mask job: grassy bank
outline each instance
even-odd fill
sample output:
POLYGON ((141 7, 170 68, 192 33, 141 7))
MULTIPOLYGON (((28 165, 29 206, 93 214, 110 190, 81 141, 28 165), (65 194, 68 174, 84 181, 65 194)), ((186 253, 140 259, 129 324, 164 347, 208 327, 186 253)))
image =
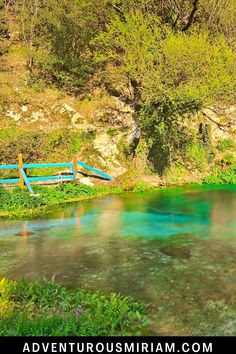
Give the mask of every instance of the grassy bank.
POLYGON ((52 282, 40 282, 36 281, 32 282, 24 280, 13 281, 3 278, 0 282, 0 335, 5 336, 9 335, 18 336, 24 335, 31 336, 37 335, 48 336, 64 336, 73 335, 78 336, 91 335, 95 336, 106 335, 118 335, 139 334, 140 329, 144 326, 145 318, 143 305, 137 302, 132 298, 114 294, 107 296, 101 294, 97 292, 89 292, 81 289, 69 290, 52 282))
POLYGON ((141 181, 134 185, 124 186, 125 185, 97 186, 88 186, 76 181, 72 183, 65 183, 55 186, 51 186, 50 188, 41 186, 34 186, 34 191, 37 196, 31 196, 27 189, 21 190, 19 187, 12 190, 0 188, 0 216, 21 218, 40 215, 41 214, 51 210, 51 207, 55 207, 63 204, 67 202, 78 201, 108 194, 115 194, 130 190, 141 192, 152 188, 145 183, 141 181))
POLYGON ((15 217, 13 216, 21 217, 40 214, 40 213, 49 211, 49 207, 55 207, 66 202, 82 200, 111 193, 118 193, 122 192, 122 188, 110 186, 97 186, 92 187, 76 182, 72 183, 64 183, 60 185, 50 187, 50 188, 39 186, 34 186, 34 191, 37 196, 31 196, 27 189, 23 190, 16 188, 12 190, 0 189, 0 216, 4 216, 15 217))
MULTIPOLYGON (((125 191, 143 192, 152 189, 153 187, 142 181, 134 183, 125 181, 122 183, 115 185, 106 185, 90 186, 82 184, 78 181, 75 182, 65 183, 55 186, 46 187, 40 186, 34 186, 34 191, 37 196, 31 196, 27 189, 22 190, 18 188, 11 189, 6 189, 0 188, 0 217, 13 217, 21 218, 39 215, 48 211, 51 211, 51 207, 56 207, 62 205, 67 202, 78 201, 108 194, 114 194, 121 193, 125 191)), ((197 182, 197 184, 236 184, 236 165, 234 164, 224 170, 217 168, 213 169, 211 175, 208 176, 197 182)), ((181 183, 171 182, 165 182, 166 186, 189 185, 186 181, 181 183)))

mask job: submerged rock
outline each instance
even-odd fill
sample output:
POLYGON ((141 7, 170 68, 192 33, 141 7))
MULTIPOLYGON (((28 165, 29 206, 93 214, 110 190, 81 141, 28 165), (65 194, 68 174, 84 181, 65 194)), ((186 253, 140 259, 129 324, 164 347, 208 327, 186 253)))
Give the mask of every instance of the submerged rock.
POLYGON ((185 246, 177 245, 169 245, 171 246, 167 246, 160 248, 160 252, 164 254, 172 257, 175 258, 189 259, 191 256, 191 252, 189 248, 185 246))

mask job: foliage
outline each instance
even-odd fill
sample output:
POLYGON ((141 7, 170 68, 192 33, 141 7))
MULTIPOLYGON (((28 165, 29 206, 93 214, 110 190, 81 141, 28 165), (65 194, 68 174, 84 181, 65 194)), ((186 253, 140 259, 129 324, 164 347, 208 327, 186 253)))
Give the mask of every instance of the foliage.
POLYGON ((72 91, 81 87, 83 81, 90 70, 90 66, 85 57, 81 56, 84 50, 84 43, 88 34, 84 32, 83 24, 81 27, 81 18, 78 6, 75 1, 64 0, 60 1, 60 7, 55 0, 38 0, 34 1, 30 0, 17 0, 15 3, 16 10, 19 18, 21 38, 28 48, 28 60, 27 65, 36 82, 38 77, 43 77, 48 83, 52 82, 57 85, 64 86, 68 91, 72 91))
POLYGON ((59 129, 52 132, 39 131, 31 132, 25 132, 24 130, 18 129, 12 126, 6 126, 5 128, 0 130, 0 164, 16 163, 18 153, 23 152, 25 163, 41 162, 52 162, 60 160, 64 157, 65 161, 70 159, 80 150, 82 143, 86 140, 86 135, 82 134, 81 137, 79 133, 69 129, 59 129))
POLYGON ((229 149, 233 149, 235 148, 235 144, 233 140, 229 139, 225 139, 223 140, 222 140, 218 143, 217 148, 219 151, 224 152, 228 150, 229 149))
POLYGON ((225 153, 221 161, 223 164, 230 165, 236 162, 236 159, 234 155, 230 153, 225 153))
POLYGON ((143 325, 144 315, 144 309, 142 304, 135 302, 132 298, 114 294, 108 296, 98 293, 89 292, 81 289, 69 290, 53 282, 39 281, 30 282, 25 280, 13 281, 3 278, 0 282, 0 335, 27 336, 64 336, 73 335, 77 336, 90 335, 94 336, 105 335, 125 335, 133 333, 143 325))
MULTIPOLYGON (((93 42, 96 47, 95 60, 105 63, 110 78, 125 75, 132 88, 134 107, 139 118, 142 131, 148 142, 151 150, 157 144, 161 154, 165 156, 164 167, 172 162, 175 154, 176 144, 183 145, 188 130, 187 126, 192 118, 190 114, 195 113, 207 106, 219 101, 227 100, 232 102, 235 96, 236 78, 235 66, 236 54, 234 48, 229 46, 223 36, 214 38, 205 30, 196 30, 189 33, 172 31, 156 17, 140 10, 133 10, 129 12, 124 12, 122 16, 115 16, 106 27, 106 30, 99 33, 93 42)), ((114 80, 110 79, 110 85, 114 80)), ((125 99, 131 99, 128 95, 125 99)))
POLYGON ((124 74, 139 82, 143 81, 148 70, 152 68, 155 57, 158 52, 158 45, 160 32, 158 19, 154 19, 148 16, 144 16, 141 12, 135 11, 137 12, 124 13, 124 19, 117 15, 114 17, 106 27, 106 31, 101 32, 94 40, 92 44, 96 45, 95 59, 99 62, 103 62, 108 60, 114 64, 113 70, 116 75, 124 74))
POLYGON ((236 184, 236 164, 234 164, 229 167, 223 170, 215 169, 215 170, 211 175, 204 178, 203 183, 208 184, 236 184))
POLYGON ((164 179, 168 186, 169 185, 173 185, 185 184, 189 182, 188 177, 189 179, 189 172, 184 165, 185 164, 178 163, 176 163, 166 168, 164 175, 164 179))
MULTIPOLYGON (((5 37, 6 36, 8 32, 8 28, 5 16, 4 5, 4 0, 0 0, 0 39, 5 37)), ((1 50, 1 46, 0 44, 0 48, 1 50)), ((0 42, 1 44, 1 40, 0 42)))
POLYGON ((134 192, 144 192, 152 188, 147 184, 147 183, 143 181, 138 181, 140 182, 137 182, 133 189, 134 192))
POLYGON ((198 141, 192 141, 186 145, 186 161, 188 161, 191 165, 192 167, 197 169, 202 172, 203 172, 207 164, 206 152, 204 148, 203 144, 198 141))
POLYGON ((31 196, 27 189, 21 190, 20 188, 16 188, 11 191, 0 188, 0 209, 4 211, 8 211, 15 214, 23 215, 32 212, 37 214, 38 208, 59 205, 66 201, 71 200, 77 200, 89 198, 109 193, 109 192, 118 193, 122 191, 119 187, 99 186, 93 187, 76 182, 70 182, 68 183, 63 183, 57 186, 53 186, 50 188, 39 186, 34 186, 34 191, 37 196, 31 196))
MULTIPOLYGON (((134 153, 140 138, 139 128, 148 145, 149 156, 159 173, 163 174, 166 168, 185 156, 185 146, 190 137, 189 129, 193 123, 201 123, 202 115, 197 113, 220 102, 228 104, 235 101, 236 75, 236 35, 235 17, 236 13, 235 0, 159 0, 96 0, 55 0, 26 0, 0 1, 0 23, 11 27, 10 15, 14 16, 17 31, 27 50, 28 84, 41 91, 47 85, 54 85, 74 95, 82 92, 89 97, 95 87, 102 86, 127 103, 133 108, 136 125, 136 134, 129 154, 134 153)), ((35 143, 41 152, 41 143, 35 138, 35 143)), ((61 146, 66 142, 62 139, 61 146)))

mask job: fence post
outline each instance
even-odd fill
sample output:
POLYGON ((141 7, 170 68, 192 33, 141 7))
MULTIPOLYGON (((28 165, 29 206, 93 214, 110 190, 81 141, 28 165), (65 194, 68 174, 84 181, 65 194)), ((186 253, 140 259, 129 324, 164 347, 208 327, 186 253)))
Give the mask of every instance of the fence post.
POLYGON ((77 175, 77 167, 78 169, 77 162, 77 158, 75 155, 73 158, 73 162, 74 170, 75 178, 73 179, 76 179, 77 175))
POLYGON ((18 155, 18 159, 19 175, 20 182, 19 184, 21 189, 24 189, 24 181, 23 177, 21 173, 21 170, 23 170, 23 159, 22 154, 20 154, 18 155))

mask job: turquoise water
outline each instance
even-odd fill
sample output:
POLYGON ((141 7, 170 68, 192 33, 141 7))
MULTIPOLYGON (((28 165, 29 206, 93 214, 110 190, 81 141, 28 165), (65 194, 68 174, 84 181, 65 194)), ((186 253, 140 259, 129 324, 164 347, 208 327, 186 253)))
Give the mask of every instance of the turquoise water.
POLYGON ((104 292, 119 292, 126 295, 131 295, 147 304, 147 311, 150 318, 150 324, 146 334, 169 335, 236 335, 236 186, 196 186, 198 187, 171 188, 142 193, 127 193, 120 195, 107 196, 68 205, 38 219, 26 220, 0 220, 0 273, 11 278, 25 277, 31 279, 45 278, 50 279, 54 277, 56 281, 71 287, 83 287, 89 289, 99 289, 104 292))

